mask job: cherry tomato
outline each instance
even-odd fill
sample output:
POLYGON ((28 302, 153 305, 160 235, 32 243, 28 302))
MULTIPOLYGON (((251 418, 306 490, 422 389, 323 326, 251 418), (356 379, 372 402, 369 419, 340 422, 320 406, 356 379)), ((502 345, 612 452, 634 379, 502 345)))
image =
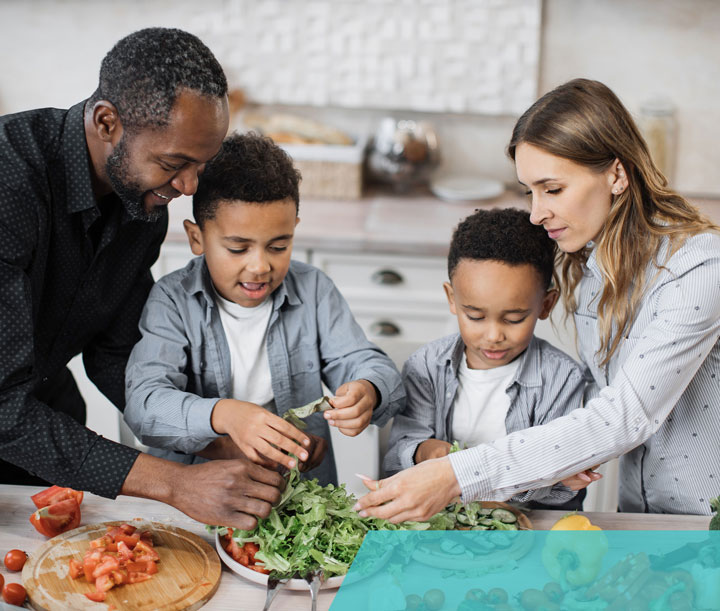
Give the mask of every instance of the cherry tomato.
POLYGON ((3 598, 7 604, 21 606, 25 602, 26 596, 26 590, 21 584, 15 583, 9 583, 4 588, 2 592, 3 598))
POLYGON ((445 602, 445 596, 443 591, 438 589, 432 589, 425 592, 423 599, 426 608, 430 611, 436 611, 442 608, 445 602))
POLYGON ((24 551, 17 549, 13 549, 8 551, 4 558, 5 567, 10 571, 21 571, 27 559, 27 555, 24 551))

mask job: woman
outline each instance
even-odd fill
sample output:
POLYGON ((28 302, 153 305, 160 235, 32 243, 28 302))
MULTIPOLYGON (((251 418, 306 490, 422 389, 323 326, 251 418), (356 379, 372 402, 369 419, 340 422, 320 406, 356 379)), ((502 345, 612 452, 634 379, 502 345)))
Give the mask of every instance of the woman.
POLYGON ((619 502, 620 511, 710 514, 709 499, 720 494, 720 237, 718 228, 667 186, 667 181, 652 162, 646 144, 627 110, 608 88, 595 80, 575 79, 548 93, 532 105, 516 123, 508 150, 531 201, 531 222, 543 225, 561 250, 562 295, 567 312, 574 312, 579 354, 593 376, 584 407, 548 424, 513 433, 497 441, 421 464, 380 482, 365 482, 372 492, 361 498, 356 507, 364 514, 393 520, 426 519, 460 494, 463 500, 504 500, 521 490, 538 488, 621 455, 619 502))

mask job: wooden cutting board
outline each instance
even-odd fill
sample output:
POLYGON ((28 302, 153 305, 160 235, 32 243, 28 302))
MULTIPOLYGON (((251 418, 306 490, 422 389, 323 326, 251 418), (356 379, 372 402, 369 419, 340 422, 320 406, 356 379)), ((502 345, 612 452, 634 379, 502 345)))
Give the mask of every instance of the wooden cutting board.
POLYGON ((221 574, 221 562, 215 550, 202 538, 183 529, 162 523, 134 520, 126 522, 144 530, 150 530, 160 559, 158 573, 145 582, 119 586, 109 591, 105 603, 95 603, 85 597, 84 593, 94 591, 96 587, 83 578, 71 579, 68 574, 69 559, 73 557, 80 561, 89 547, 89 541, 105 534, 108 526, 119 526, 123 522, 108 522, 84 526, 61 534, 51 539, 31 554, 23 569, 22 578, 31 604, 39 611, 65 611, 69 609, 110 609, 139 611, 161 609, 165 611, 190 611, 202 607, 217 590, 221 574))

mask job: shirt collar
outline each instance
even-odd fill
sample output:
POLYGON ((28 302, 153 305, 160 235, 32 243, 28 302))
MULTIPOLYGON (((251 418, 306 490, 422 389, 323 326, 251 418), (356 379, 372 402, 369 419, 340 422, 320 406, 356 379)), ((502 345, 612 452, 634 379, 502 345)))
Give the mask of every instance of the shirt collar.
MULTIPOLYGON (((542 386, 541 363, 539 345, 539 341, 534 335, 526 349, 518 358, 518 367, 512 380, 510 385, 516 383, 527 387, 542 386)), ((458 332, 455 342, 448 349, 444 361, 446 365, 452 367, 455 377, 457 377, 462 358, 464 358, 464 344, 461 336, 458 332)))
POLYGON ((68 110, 62 134, 62 145, 63 155, 66 160, 65 167, 66 197, 68 213, 74 213, 97 208, 96 200, 92 185, 90 163, 84 127, 84 112, 85 100, 73 106, 68 110), (86 168, 86 171, 76 171, 77 168, 86 168), (71 158, 75 163, 68 163, 71 158))

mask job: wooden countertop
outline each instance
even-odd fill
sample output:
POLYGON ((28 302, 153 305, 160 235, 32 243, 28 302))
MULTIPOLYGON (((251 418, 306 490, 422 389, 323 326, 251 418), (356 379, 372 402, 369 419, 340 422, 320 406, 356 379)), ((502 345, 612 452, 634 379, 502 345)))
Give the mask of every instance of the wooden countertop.
MULTIPOLYGON (((436 197, 428 190, 419 189, 406 194, 395 194, 379 191, 370 191, 362 199, 354 200, 324 199, 305 199, 300 202, 299 214, 301 221, 296 230, 295 247, 299 249, 313 249, 365 253, 383 253, 420 256, 446 256, 453 230, 459 222, 478 208, 510 207, 527 208, 527 198, 509 190, 499 197, 479 202, 447 202, 436 197)), ((181 223, 184 218, 192 218, 191 198, 182 197, 170 204, 170 224, 167 239, 169 243, 188 243, 181 223)), ((690 197, 691 201, 720 224, 720 199, 698 198, 690 197)))
MULTIPOLYGON (((155 501, 123 496, 110 500, 86 492, 82 507, 82 525, 115 520, 128 520, 138 517, 147 520, 168 523, 185 529, 202 537, 214 546, 214 539, 205 531, 204 526, 171 507, 155 501)), ((28 519, 35 508, 29 497, 42 489, 35 487, 0 485, 0 550, 21 549, 31 554, 47 539, 35 531, 28 519)), ((587 516, 596 524, 607 530, 708 530, 709 516, 692 516, 657 514, 588 513, 587 516)), ((247 581, 224 567, 218 591, 203 608, 209 611, 261 610, 265 599, 265 588, 247 581)), ((272 607, 273 611, 296 611, 303 608, 309 608, 309 593, 286 590, 277 595, 272 607)), ((559 511, 532 511, 528 513, 536 529, 547 529, 566 512, 559 511)), ((320 593, 318 609, 324 611, 328 610, 337 590, 325 590, 320 593)), ((0 569, 7 583, 20 581, 19 573, 10 573, 4 567, 0 569)))

